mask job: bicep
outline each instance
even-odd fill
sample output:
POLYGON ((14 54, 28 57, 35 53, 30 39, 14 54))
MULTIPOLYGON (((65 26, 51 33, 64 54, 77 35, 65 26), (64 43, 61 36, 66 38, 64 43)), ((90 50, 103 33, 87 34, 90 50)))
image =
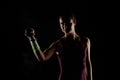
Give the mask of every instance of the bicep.
POLYGON ((90 40, 91 39, 87 38, 87 48, 86 52, 87 50, 87 56, 89 62, 90 60, 90 51, 91 45, 90 40))
POLYGON ((92 80, 92 66, 90 56, 91 58, 90 54, 90 50, 91 44, 90 43, 90 39, 88 37, 87 44, 87 48, 88 58, 87 56, 88 61, 87 59, 89 72, 90 76, 89 74, 90 80, 92 80))
POLYGON ((57 43, 55 42, 51 44, 44 52, 44 53, 46 60, 50 59, 52 56, 56 51, 56 47, 57 43))

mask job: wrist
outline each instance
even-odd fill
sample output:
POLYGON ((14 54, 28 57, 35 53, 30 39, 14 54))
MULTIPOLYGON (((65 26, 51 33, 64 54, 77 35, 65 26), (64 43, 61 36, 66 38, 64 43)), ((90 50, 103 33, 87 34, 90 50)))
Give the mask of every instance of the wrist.
POLYGON ((28 37, 29 40, 31 41, 35 41, 36 39, 33 35, 32 37, 28 37))
POLYGON ((36 39, 33 35, 31 38, 31 41, 35 41, 36 39))

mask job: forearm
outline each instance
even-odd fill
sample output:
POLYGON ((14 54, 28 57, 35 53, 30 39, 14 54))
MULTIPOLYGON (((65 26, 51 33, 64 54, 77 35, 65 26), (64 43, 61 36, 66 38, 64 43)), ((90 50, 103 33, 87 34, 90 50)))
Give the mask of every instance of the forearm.
POLYGON ((93 80, 92 77, 92 67, 89 63, 89 65, 87 65, 87 80, 93 80))
POLYGON ((34 38, 30 40, 31 39, 29 39, 32 49, 34 53, 34 54, 39 61, 42 57, 42 60, 45 61, 51 58, 52 56, 56 51, 55 43, 51 44, 46 50, 42 52, 38 43, 36 39, 34 38))
POLYGON ((93 80, 92 71, 92 65, 90 61, 90 80, 93 80))
POLYGON ((45 57, 42 51, 41 50, 39 45, 36 39, 35 38, 33 39, 29 39, 33 52, 38 61, 40 61, 41 57, 43 61, 44 59, 45 61, 45 57))

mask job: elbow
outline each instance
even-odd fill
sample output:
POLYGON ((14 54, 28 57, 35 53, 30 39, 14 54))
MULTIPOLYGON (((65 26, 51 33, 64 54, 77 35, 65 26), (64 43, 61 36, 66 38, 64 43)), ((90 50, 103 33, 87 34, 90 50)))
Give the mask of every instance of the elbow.
POLYGON ((45 57, 42 57, 41 61, 43 62, 48 60, 48 58, 44 56, 45 57))
POLYGON ((48 61, 46 59, 42 58, 36 60, 39 62, 41 62, 48 61))
POLYGON ((47 61, 47 59, 45 58, 43 58, 42 61, 47 61))
POLYGON ((41 60, 46 61, 50 60, 49 59, 49 57, 45 57, 41 60))

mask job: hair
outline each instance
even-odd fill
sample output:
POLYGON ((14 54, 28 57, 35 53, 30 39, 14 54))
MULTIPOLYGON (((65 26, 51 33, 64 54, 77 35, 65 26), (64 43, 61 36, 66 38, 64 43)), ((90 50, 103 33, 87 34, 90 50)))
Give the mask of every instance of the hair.
POLYGON ((72 18, 75 23, 77 22, 76 17, 75 15, 71 15, 70 18, 71 20, 72 18))
POLYGON ((64 21, 68 21, 72 19, 76 24, 77 21, 76 16, 73 14, 69 15, 71 14, 65 15, 67 14, 64 15, 60 15, 59 18, 60 18, 64 21))

